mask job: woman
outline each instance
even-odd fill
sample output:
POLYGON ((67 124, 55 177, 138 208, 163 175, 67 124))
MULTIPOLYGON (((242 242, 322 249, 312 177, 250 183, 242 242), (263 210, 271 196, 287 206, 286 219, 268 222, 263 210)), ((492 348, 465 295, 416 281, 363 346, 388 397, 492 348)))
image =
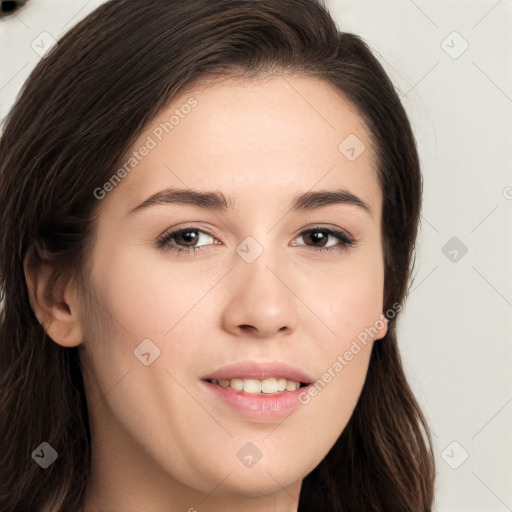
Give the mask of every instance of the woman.
POLYGON ((65 35, 35 69, 9 115, 0 144, 1 283, 4 305, 1 322, 3 478, 2 511, 232 511, 428 511, 432 507, 434 467, 428 428, 404 376, 397 347, 396 320, 406 296, 421 205, 421 175, 412 129, 392 84, 375 57, 357 36, 340 32, 324 7, 313 0, 226 0, 152 1, 115 0, 105 3, 65 35))

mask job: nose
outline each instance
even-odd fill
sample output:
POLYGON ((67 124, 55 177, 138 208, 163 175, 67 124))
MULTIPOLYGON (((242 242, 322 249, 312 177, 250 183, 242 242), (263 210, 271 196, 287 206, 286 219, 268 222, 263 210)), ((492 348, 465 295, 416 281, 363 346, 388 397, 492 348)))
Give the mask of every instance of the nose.
POLYGON ((265 250, 254 262, 248 263, 237 257, 229 282, 227 294, 228 298, 222 314, 222 321, 224 329, 238 337, 242 336, 260 338, 289 335, 296 330, 298 324, 297 303, 297 297, 291 289, 293 278, 290 274, 290 269, 285 269, 285 264, 278 264, 277 259, 265 250))

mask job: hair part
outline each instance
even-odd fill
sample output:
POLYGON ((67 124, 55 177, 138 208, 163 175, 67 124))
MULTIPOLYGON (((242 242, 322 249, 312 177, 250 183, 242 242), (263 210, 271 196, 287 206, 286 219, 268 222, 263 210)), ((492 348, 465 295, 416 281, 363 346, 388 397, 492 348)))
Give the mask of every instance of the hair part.
MULTIPOLYGON (((405 300, 412 269, 421 204, 422 181, 416 145, 407 115, 392 84, 378 60, 359 37, 339 31, 325 7, 318 0, 147 0, 112 0, 99 7, 67 33, 32 72, 8 116, 0 143, 0 226, 0 294, 5 298, 0 318, 1 406, 0 434, 3 439, 0 508, 6 512, 75 510, 80 505, 89 475, 91 451, 89 425, 79 349, 62 347, 51 340, 32 311, 23 269, 25 261, 32 269, 43 263, 53 268, 53 283, 72 278, 83 291, 84 300, 94 300, 85 280, 101 205, 92 192, 112 176, 143 129, 168 103, 192 86, 223 76, 236 76, 243 80, 286 73, 321 78, 334 86, 353 105, 368 127, 377 158, 377 176, 382 195, 382 233, 385 277, 384 310, 405 300), (60 458, 43 472, 30 455, 43 440, 56 448, 60 458)), ((389 320, 387 336, 374 344, 364 388, 349 423, 324 460, 303 480, 298 510, 426 512, 432 509, 434 482, 434 464, 428 427, 404 375, 397 346, 395 317, 389 320)))

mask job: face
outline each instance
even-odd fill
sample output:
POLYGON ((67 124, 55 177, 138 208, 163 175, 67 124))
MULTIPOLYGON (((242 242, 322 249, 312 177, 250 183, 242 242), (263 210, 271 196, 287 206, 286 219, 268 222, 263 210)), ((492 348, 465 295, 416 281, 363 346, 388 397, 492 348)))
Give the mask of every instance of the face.
POLYGON ((384 276, 381 232, 381 199, 372 147, 362 119, 332 86, 318 79, 284 75, 247 82, 231 79, 188 91, 176 99, 149 124, 129 152, 124 171, 97 193, 100 211, 88 282, 94 305, 93 318, 108 318, 110 330, 90 318, 83 319, 84 340, 80 349, 91 365, 84 373, 93 439, 93 476, 91 483, 97 505, 125 501, 133 505, 133 489, 147 490, 145 503, 174 503, 213 511, 217 505, 270 499, 298 501, 302 479, 318 465, 343 431, 358 400, 366 375, 373 340, 384 336, 387 326, 381 321, 384 276), (101 488, 104 481, 117 490, 101 488))

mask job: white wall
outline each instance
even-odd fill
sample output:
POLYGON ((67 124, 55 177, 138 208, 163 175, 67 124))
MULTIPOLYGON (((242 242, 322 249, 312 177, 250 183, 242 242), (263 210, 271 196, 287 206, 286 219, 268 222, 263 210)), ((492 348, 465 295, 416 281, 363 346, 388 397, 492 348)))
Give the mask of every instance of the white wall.
MULTIPOLYGON (((343 30, 361 35, 375 49, 400 90, 417 136, 424 174, 424 208, 416 276, 406 310, 399 326, 400 341, 407 374, 432 426, 438 469, 437 512, 512 512, 512 156, 512 50, 511 46, 512 0, 428 0, 328 0, 328 5, 343 30)), ((4 117, 28 74, 40 58, 31 46, 41 52, 51 36, 57 38, 102 2, 97 0, 31 0, 17 16, 0 21, 0 118, 4 117)))

